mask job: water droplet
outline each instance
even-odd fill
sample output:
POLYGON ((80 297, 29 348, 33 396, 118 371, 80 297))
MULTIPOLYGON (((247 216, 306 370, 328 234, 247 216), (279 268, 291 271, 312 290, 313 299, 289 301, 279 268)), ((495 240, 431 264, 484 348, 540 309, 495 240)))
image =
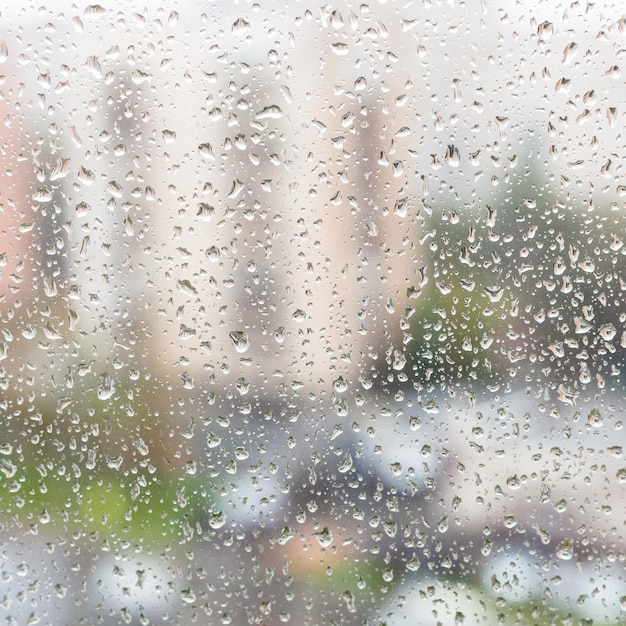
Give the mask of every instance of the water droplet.
POLYGON ((599 332, 603 340, 608 341, 612 341, 615 336, 617 331, 614 325, 610 323, 606 323, 600 327, 599 332))
POLYGON ((78 172, 77 177, 80 182, 87 186, 91 185, 95 180, 95 175, 92 171, 88 170, 83 166, 81 166, 78 172))
POLYGON ((404 353, 399 350, 394 350, 392 366, 393 370, 401 371, 405 367, 406 363, 406 357, 404 353))
POLYGON ((597 407, 595 407, 589 412, 587 420, 592 427, 599 428, 603 425, 603 419, 602 415, 597 407))
POLYGON ((578 45, 574 42, 572 42, 566 46, 563 53, 562 63, 565 65, 568 65, 576 54, 578 50, 578 45))
POLYGON ((514 515, 510 514, 506 514, 504 518, 504 523, 505 527, 510 529, 515 527, 517 525, 517 521, 514 515))
POLYGON ((248 32, 251 28, 250 23, 246 20, 244 18, 240 17, 232 24, 231 29, 232 34, 242 34, 248 32))
POLYGON ((134 443, 136 448, 141 455, 146 456, 149 454, 149 449, 148 447, 142 438, 138 438, 134 443))
POLYGON ((338 56, 345 56, 349 53, 349 48, 347 44, 339 42, 338 42, 331 44, 331 48, 334 53, 338 56))
POLYGON ((210 246, 206 251, 206 255, 209 260, 214 263, 218 261, 220 256, 220 252, 217 246, 210 246))
POLYGON ((328 527, 324 527, 323 529, 313 534, 317 539, 322 547, 327 547, 331 545, 333 538, 332 532, 330 531, 328 527))
POLYGON ((233 331, 229 333, 229 336, 234 345, 235 349, 238 353, 245 353, 249 349, 250 345, 250 341, 248 336, 246 332, 240 331, 233 331))
POLYGON ((348 612, 352 613, 356 612, 355 599, 351 591, 347 590, 343 594, 342 596, 347 608, 348 612))
POLYGON ((39 187, 32 197, 36 202, 45 203, 51 201, 53 196, 53 191, 45 186, 41 186, 43 187, 39 187))
POLYGON ((402 466, 400 462, 393 462, 389 464, 389 468, 393 476, 396 477, 401 476, 402 472, 402 466))
POLYGON ((297 309, 292 315, 292 319, 295 321, 300 322, 304 321, 306 318, 306 313, 302 310, 301 309, 297 309))
POLYGON ((611 446, 607 448, 607 452, 612 456, 616 458, 621 458, 623 455, 623 450, 622 446, 617 445, 615 446, 611 446))
POLYGON ((294 537, 296 533, 294 529, 288 526, 283 529, 278 540, 279 545, 284 545, 294 537))
POLYGON ((453 167, 458 167, 460 163, 460 154, 458 148, 453 145, 449 145, 446 150, 445 157, 446 162, 453 167))
POLYGON ((538 25, 537 29, 537 33, 542 39, 546 40, 550 38, 553 34, 554 30, 553 24, 549 21, 545 21, 538 25))
POLYGON ((606 112, 607 118, 609 125, 609 127, 613 127, 616 125, 617 119, 617 109, 614 107, 609 107, 606 112))
POLYGON ((346 453, 342 459, 339 465, 338 469, 340 473, 346 473, 352 468, 353 464, 353 460, 350 454, 346 453))
POLYGON ((410 571, 416 571, 420 568, 421 564, 421 562, 417 555, 414 555, 406 564, 406 568, 410 571))
POLYGON ((64 598, 66 596, 67 592, 67 587, 64 585, 60 583, 56 583, 54 587, 56 595, 60 598, 64 598))
POLYGON ((181 293, 185 293, 189 295, 197 295, 197 289, 192 285, 188 279, 178 280, 177 284, 181 293))
POLYGON ((244 184, 240 181, 237 179, 233 181, 231 188, 228 194, 228 197, 232 199, 236 198, 243 190, 244 188, 244 184))
POLYGON ((208 522, 210 527, 217 530, 225 525, 226 521, 226 515, 222 512, 214 512, 210 514, 208 522))
POLYGON ((447 532, 449 525, 449 519, 447 515, 445 515, 437 522, 437 527, 440 533, 444 533, 447 532))
POLYGON ((484 287, 484 290, 488 297, 490 302, 494 303, 500 301, 504 293, 504 289, 502 286, 494 285, 495 286, 484 287))
POLYGON ((97 390, 97 397, 101 400, 106 400, 110 398, 114 395, 115 391, 115 384, 113 378, 107 374, 103 374, 100 379, 100 383, 97 390))
POLYGON ((571 560, 574 555, 573 543, 570 539, 566 539, 559 543, 556 548, 556 553, 557 557, 563 560, 571 560))
POLYGON ((101 66, 99 60, 97 56, 88 56, 85 65, 92 75, 97 78, 102 78, 103 75, 101 66))
POLYGON ((334 388, 337 393, 341 393, 345 392, 348 388, 348 384, 342 376, 339 376, 333 383, 334 388))
POLYGON ((513 490, 518 490, 521 486, 520 480, 517 475, 513 475, 508 478, 506 482, 509 488, 513 490))
POLYGON ((215 160, 215 157, 213 153, 212 147, 210 143, 204 143, 200 144, 198 149, 200 154, 204 159, 209 160, 215 160))
POLYGON ((244 395, 247 394, 250 388, 250 383, 245 378, 241 377, 236 381, 236 388, 240 395, 244 395))
POLYGON ((49 178, 50 181, 58 180, 66 177, 69 169, 70 163, 70 159, 58 159, 53 169, 50 173, 49 178))
POLYGON ((218 447, 221 443, 221 437, 220 437, 213 432, 211 430, 207 435, 207 440, 206 438, 208 448, 213 448, 218 447))
MULTIPOLYGON (((143 71, 137 69, 131 72, 131 81, 135 84, 139 85, 143 83, 151 80, 151 76, 143 71)), ((173 140, 176 134, 171 131, 164 131, 167 133, 172 133, 173 137, 171 136, 169 137, 173 140)), ((168 136, 164 132, 163 136, 165 141, 168 142, 168 136)))
POLYGON ((279 119, 283 117, 283 113, 281 109, 278 105, 271 105, 264 108, 256 114, 255 119, 279 119))
POLYGON ((118 470, 120 469, 123 463, 123 457, 119 455, 115 456, 108 456, 106 462, 107 462, 107 466, 111 469, 118 470))

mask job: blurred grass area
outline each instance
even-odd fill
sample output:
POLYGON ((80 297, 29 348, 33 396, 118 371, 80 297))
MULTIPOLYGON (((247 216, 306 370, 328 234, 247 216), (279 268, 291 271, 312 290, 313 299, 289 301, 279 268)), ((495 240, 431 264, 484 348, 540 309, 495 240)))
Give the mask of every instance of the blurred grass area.
POLYGON ((97 470, 91 473, 71 463, 69 468, 62 459, 51 459, 36 466, 28 462, 18 467, 2 458, 0 476, 0 530, 7 535, 18 531, 35 535, 46 535, 48 531, 57 536, 67 535, 101 544, 110 549, 128 547, 132 545, 156 548, 171 544, 181 544, 193 535, 195 525, 206 519, 212 500, 199 478, 192 476, 175 477, 156 473, 147 475, 128 471, 97 470))

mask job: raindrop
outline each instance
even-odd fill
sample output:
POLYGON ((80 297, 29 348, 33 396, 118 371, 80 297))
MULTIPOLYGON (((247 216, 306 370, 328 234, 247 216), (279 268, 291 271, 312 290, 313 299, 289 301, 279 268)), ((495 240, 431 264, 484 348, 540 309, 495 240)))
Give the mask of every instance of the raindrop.
POLYGON ((97 389, 97 397, 101 400, 106 400, 110 398, 114 395, 115 391, 115 384, 113 378, 108 374, 103 374, 100 379, 100 383, 97 389))
POLYGON ((238 353, 244 353, 248 350, 250 346, 250 342, 249 337, 244 331, 233 331, 228 334, 235 348, 238 353))
POLYGON ((205 221, 209 221, 215 212, 215 208, 203 202, 198 205, 198 210, 196 216, 205 221))
POLYGON ((589 412, 587 420, 590 425, 595 428, 600 428, 603 424, 603 419, 602 415, 600 411, 596 406, 589 412))
POLYGON ((345 473, 352 469, 353 465, 353 460, 350 454, 346 453, 343 457, 339 465, 338 469, 340 473, 345 473))
POLYGON ((544 21, 538 25, 537 30, 538 35, 543 39, 547 40, 553 35, 554 29, 553 24, 548 21, 544 21))
POLYGON ((269 105, 256 114, 255 119, 279 119, 283 117, 283 113, 281 109, 278 105, 269 105))
POLYGON ((317 539, 322 547, 329 547, 332 543, 333 539, 333 535, 331 531, 330 531, 328 527, 325 527, 319 531, 315 532, 314 535, 317 539))
POLYGON ((201 156, 205 159, 214 161, 215 159, 211 145, 208 143, 204 143, 199 145, 198 149, 201 156))
POLYGON ((560 542, 557 546, 555 551, 558 558, 562 560, 571 560, 574 555, 573 543, 569 538, 560 542))
POLYGON ((458 149, 453 145, 449 145, 446 150, 445 157, 446 162, 453 167, 458 167, 460 163, 460 154, 458 149))
POLYGON ((306 314, 303 310, 299 309, 297 309, 292 315, 292 319, 295 321, 299 322, 303 322, 306 318, 306 314))
POLYGON ((214 512, 210 514, 208 522, 210 527, 216 530, 224 526, 226 522, 226 515, 222 512, 214 512))
POLYGON ((234 34, 243 34, 248 32, 251 28, 250 24, 247 20, 242 17, 240 17, 232 24, 231 31, 234 34))
POLYGON ((568 65, 577 53, 578 49, 578 43, 572 42, 566 46, 563 53, 562 63, 565 65, 568 65))

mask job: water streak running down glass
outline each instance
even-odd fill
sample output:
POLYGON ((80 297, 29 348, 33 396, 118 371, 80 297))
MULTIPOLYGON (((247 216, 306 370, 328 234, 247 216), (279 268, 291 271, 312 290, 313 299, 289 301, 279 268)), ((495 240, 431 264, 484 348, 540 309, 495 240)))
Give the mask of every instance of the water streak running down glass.
POLYGON ((0 455, 0 622, 8 624, 160 624, 305 625, 612 624, 626 621, 625 530, 626 260, 624 154, 626 15, 618 3, 467 1, 359 2, 51 3, 27 6, 3 1, 0 5, 0 455))

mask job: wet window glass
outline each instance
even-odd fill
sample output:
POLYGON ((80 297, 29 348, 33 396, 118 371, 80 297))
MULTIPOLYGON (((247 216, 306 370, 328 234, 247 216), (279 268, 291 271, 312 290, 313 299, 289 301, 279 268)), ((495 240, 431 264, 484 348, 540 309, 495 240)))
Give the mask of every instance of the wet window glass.
POLYGON ((12 3, 0 2, 0 622, 6 624, 284 624, 305 625, 613 624, 626 619, 624 418, 626 325, 624 130, 626 19, 619 3, 455 1, 290 2, 12 3))

